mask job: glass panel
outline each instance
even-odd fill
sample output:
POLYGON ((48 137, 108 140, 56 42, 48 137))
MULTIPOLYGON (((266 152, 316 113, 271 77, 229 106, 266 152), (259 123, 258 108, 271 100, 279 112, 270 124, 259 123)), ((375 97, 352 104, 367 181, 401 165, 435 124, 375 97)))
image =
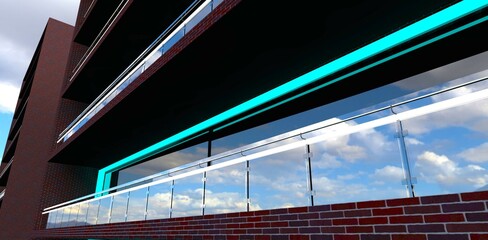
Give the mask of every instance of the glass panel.
POLYGON ((148 220, 153 219, 158 219, 169 218, 169 214, 171 203, 171 182, 150 186, 149 189, 149 196, 148 203, 147 218, 148 220))
POLYGON ((93 225, 97 224, 97 219, 99 208, 99 200, 95 200, 88 202, 88 207, 87 212, 88 210, 87 217, 87 225, 93 225))
MULTIPOLYGON (((308 205, 307 175, 305 157, 305 148, 301 147, 299 148, 290 150, 250 161, 250 210, 270 209, 300 206, 304 206, 308 205)), ((280 144, 304 140, 292 139, 289 141, 285 141, 280 144)), ((269 150, 278 146, 274 144, 267 147, 269 150)))
POLYGON ((61 210, 63 213, 62 218, 60 223, 60 227, 67 227, 68 225, 69 220, 70 212, 71 207, 66 207, 61 210))
POLYGON ((127 221, 131 221, 144 220, 145 216, 146 206, 147 200, 146 196, 147 188, 142 188, 142 189, 131 191, 129 200, 128 211, 127 221))
MULTIPOLYGON (((328 139, 310 146, 313 155, 311 167, 313 188, 315 192, 314 201, 315 205, 324 204, 394 198, 407 197, 406 186, 401 185, 404 176, 398 144, 395 134, 395 123, 376 128, 364 130, 352 134, 328 139)), ((366 119, 361 119, 340 123, 326 129, 320 130, 309 135, 332 134, 351 130, 372 117, 367 115, 366 119)), ((382 117, 385 113, 377 113, 375 117, 382 117)), ((340 119, 331 119, 330 121, 336 121, 340 119)))
POLYGON ((57 212, 55 223, 55 227, 57 228, 61 227, 63 214, 63 210, 59 210, 55 211, 57 212))
POLYGON ((167 51, 177 42, 184 36, 184 28, 182 28, 171 37, 164 45, 165 52, 166 51, 167 51))
POLYGON ((162 56, 162 51, 159 50, 155 52, 150 56, 152 57, 149 57, 146 63, 146 69, 150 66, 158 59, 162 56))
POLYGON ((109 222, 109 218, 111 203, 111 197, 105 197, 100 199, 100 204, 98 214, 97 224, 102 224, 107 223, 109 222))
POLYGON ((56 223, 57 211, 53 211, 48 214, 48 218, 46 227, 47 229, 52 228, 54 228, 56 223))
POLYGON ((212 11, 212 5, 211 3, 206 6, 197 14, 186 24, 186 33, 187 33, 197 24, 212 11))
MULTIPOLYGON (((488 100, 484 100, 437 112, 403 121, 403 127, 408 134, 406 138, 407 148, 413 171, 413 176, 417 177, 416 194, 420 196, 488 190, 488 100)), ((435 103, 456 96, 460 96, 475 91, 475 86, 469 86, 441 95, 433 96, 428 99, 429 103, 435 103)))
POLYGON ((85 202, 85 203, 80 204, 80 208, 78 214, 76 226, 82 226, 86 225, 86 220, 88 207, 88 203, 85 202))
POLYGON ((241 163, 235 165, 207 172, 206 192, 205 201, 205 215, 232 212, 241 212, 247 210, 245 185, 246 186, 246 163, 241 163))
POLYGON ((76 223, 79 210, 80 206, 78 205, 73 205, 70 210, 70 214, 67 227, 68 226, 76 226, 76 223))
POLYGON ((180 179, 175 180, 174 189, 173 199, 172 218, 176 217, 191 216, 197 216, 202 214, 202 200, 203 186, 202 180, 203 176, 202 174, 199 174, 180 179))
POLYGON ((110 223, 125 222, 125 218, 127 206, 127 202, 128 192, 120 194, 114 195, 113 196, 113 201, 112 208, 111 212, 110 223))

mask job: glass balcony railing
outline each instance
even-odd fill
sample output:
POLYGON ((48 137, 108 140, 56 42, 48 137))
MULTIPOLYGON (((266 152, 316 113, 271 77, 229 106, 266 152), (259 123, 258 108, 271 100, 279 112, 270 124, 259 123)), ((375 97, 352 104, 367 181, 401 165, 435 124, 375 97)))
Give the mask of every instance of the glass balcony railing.
POLYGON ((163 55, 195 26, 218 6, 223 0, 208 0, 197 6, 200 1, 197 0, 169 27, 120 75, 110 86, 106 89, 60 134, 57 142, 65 141, 76 132, 113 99, 128 86, 159 58, 163 55))
POLYGON ((488 158, 482 153, 488 149, 486 140, 488 112, 488 76, 435 91, 419 96, 419 92, 405 97, 406 101, 374 107, 372 111, 364 111, 351 117, 333 118, 191 163, 87 196, 44 209, 43 213, 48 215, 47 228, 52 228, 157 219, 302 206, 309 206, 345 202, 431 195, 445 193, 488 190, 488 158))

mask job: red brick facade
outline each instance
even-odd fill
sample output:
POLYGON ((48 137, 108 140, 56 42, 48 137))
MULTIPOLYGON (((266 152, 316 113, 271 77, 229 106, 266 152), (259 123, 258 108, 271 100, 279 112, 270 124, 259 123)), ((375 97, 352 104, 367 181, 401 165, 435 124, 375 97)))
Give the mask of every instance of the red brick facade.
POLYGON ((75 227, 41 230, 38 235, 46 238, 63 239, 67 237, 76 238, 99 238, 132 239, 148 238, 157 239, 203 239, 207 240, 228 239, 271 240, 477 240, 488 239, 488 191, 478 192, 397 199, 338 204, 245 212, 145 221, 97 225, 84 227, 75 227))

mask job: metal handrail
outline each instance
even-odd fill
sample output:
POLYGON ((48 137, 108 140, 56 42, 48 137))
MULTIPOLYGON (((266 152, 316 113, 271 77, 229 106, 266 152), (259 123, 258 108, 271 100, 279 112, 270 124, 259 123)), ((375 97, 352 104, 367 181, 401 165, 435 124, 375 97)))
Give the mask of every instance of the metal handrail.
POLYGON ((146 181, 166 176, 170 177, 174 174, 195 167, 201 167, 201 165, 235 155, 240 154, 244 156, 244 152, 267 146, 275 143, 284 141, 292 138, 299 137, 303 139, 302 135, 350 121, 369 115, 376 113, 409 103, 423 99, 446 92, 463 87, 487 80, 488 80, 488 76, 487 76, 436 91, 393 104, 360 114, 332 123, 323 123, 314 124, 263 140, 253 143, 225 152, 190 163, 142 178, 88 195, 65 202, 59 204, 51 207, 45 208, 44 211, 49 211, 53 209, 61 207, 88 199, 92 197, 99 196, 124 188, 145 182, 146 181))

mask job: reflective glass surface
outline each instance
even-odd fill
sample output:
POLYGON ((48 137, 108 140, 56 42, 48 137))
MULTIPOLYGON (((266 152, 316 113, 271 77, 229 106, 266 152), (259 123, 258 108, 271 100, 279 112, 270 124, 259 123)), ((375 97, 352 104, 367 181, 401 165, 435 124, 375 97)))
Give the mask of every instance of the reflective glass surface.
POLYGON ((110 214, 111 206, 111 196, 107 197, 105 197, 100 199, 100 204, 98 212, 98 215, 97 224, 100 224, 109 223, 110 214))
POLYGON ((149 193, 147 215, 147 220, 154 219, 158 219, 169 218, 171 203, 171 193, 172 195, 171 186, 171 182, 167 183, 163 183, 155 185, 149 187, 149 193))
POLYGON ((246 163, 240 163, 227 167, 210 171, 206 173, 206 186, 205 193, 206 191, 205 200, 205 214, 213 214, 233 212, 238 212, 247 211, 246 187, 246 163))
POLYGON ((147 188, 143 188, 130 192, 130 196, 129 200, 128 209, 127 221, 131 221, 144 220, 145 216, 146 207, 147 201, 147 188))
POLYGON ((121 194, 117 194, 113 196, 113 200, 111 212, 110 223, 125 222, 125 217, 127 208, 128 198, 128 193, 126 192, 121 194))
POLYGON ((181 179, 175 180, 174 185, 172 214, 171 217, 196 216, 202 214, 202 204, 203 184, 202 180, 203 176, 201 173, 181 179))
POLYGON ((99 207, 99 202, 101 202, 97 199, 98 200, 93 200, 89 202, 88 201, 87 214, 87 225, 93 225, 97 224, 98 215, 99 207))

